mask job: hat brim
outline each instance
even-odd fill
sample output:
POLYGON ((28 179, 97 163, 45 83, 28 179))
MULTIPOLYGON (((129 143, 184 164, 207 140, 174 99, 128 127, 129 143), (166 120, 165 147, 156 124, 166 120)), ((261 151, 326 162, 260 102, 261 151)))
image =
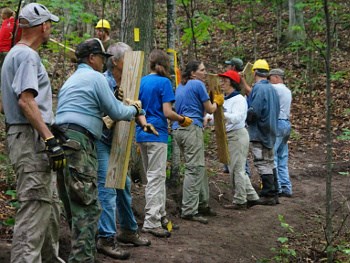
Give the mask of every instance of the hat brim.
POLYGON ((232 65, 232 63, 229 59, 228 61, 223 62, 228 65, 232 65))
POLYGON ((54 22, 58 22, 60 20, 58 16, 51 14, 50 15, 50 20, 54 22))

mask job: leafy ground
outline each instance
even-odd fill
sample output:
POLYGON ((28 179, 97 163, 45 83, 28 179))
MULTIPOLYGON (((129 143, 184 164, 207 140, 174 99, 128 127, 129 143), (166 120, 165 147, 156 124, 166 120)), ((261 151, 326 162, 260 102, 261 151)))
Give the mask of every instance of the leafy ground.
MULTIPOLYGON (((292 43, 283 42, 277 49, 275 35, 275 15, 263 7, 255 11, 257 29, 258 57, 266 58, 272 67, 283 67, 287 73, 287 83, 293 93, 293 100, 291 121, 293 129, 290 145, 290 158, 289 165, 294 194, 292 198, 281 198, 281 204, 272 207, 258 206, 246 211, 233 211, 223 209, 222 205, 229 203, 232 199, 228 176, 221 171, 222 166, 217 160, 214 139, 212 134, 206 154, 207 166, 210 177, 211 206, 218 212, 218 216, 211 218, 207 226, 179 219, 179 212, 181 191, 168 191, 167 211, 173 221, 180 225, 180 230, 173 232, 171 238, 158 239, 148 235, 153 244, 148 248, 125 247, 133 254, 128 262, 257 262, 265 259, 265 262, 325 262, 325 245, 326 163, 326 142, 325 78, 323 63, 318 52, 315 51, 310 63, 316 68, 308 75, 309 62, 299 59, 307 54, 294 53, 288 48, 292 43), (294 231, 286 226, 282 227, 279 215, 283 216, 285 221, 294 231), (293 251, 297 252, 295 257, 288 257, 293 251), (258 20, 260 14, 265 20, 258 20)), ((332 104, 332 117, 333 185, 332 190, 334 231, 336 251, 335 255, 338 262, 350 262, 350 219, 350 140, 338 140, 337 136, 344 134, 344 128, 350 129, 349 103, 350 99, 349 67, 350 55, 348 29, 344 26, 343 30, 338 30, 339 45, 333 49, 331 70, 338 73, 331 82, 332 104)), ((253 33, 244 17, 244 5, 232 8, 232 22, 237 26, 247 23, 246 30, 236 30, 225 33, 219 30, 212 32, 212 38, 199 46, 199 59, 202 59, 211 73, 223 71, 222 61, 240 52, 246 62, 255 60, 253 52, 254 40, 253 33)), ((9 256, 12 228, 2 224, 13 215, 14 209, 11 205, 11 196, 4 194, 8 189, 14 189, 14 180, 6 161, 6 154, 4 148, 4 129, 2 120, 0 130, 0 262, 9 262, 9 256)), ((138 221, 142 227, 144 200, 144 186, 135 184, 133 188, 133 206, 138 221)), ((67 259, 69 251, 69 231, 66 223, 62 217, 60 246, 62 258, 67 259)), ((53 72, 54 84, 60 86, 65 75, 60 64, 48 64, 49 72, 53 72)), ((157 43, 160 47, 165 38, 161 35, 165 27, 164 23, 157 23, 157 43)), ((229 20, 227 12, 220 10, 217 15, 220 19, 229 20)), ((259 178, 253 168, 252 182, 257 186, 259 178)), ((104 262, 117 262, 103 256, 98 256, 104 262)), ((182 55, 184 60, 189 53, 184 49, 182 55)), ((214 12, 216 7, 212 6, 208 12, 214 12)), ((222 4, 216 6, 223 8, 222 4)))

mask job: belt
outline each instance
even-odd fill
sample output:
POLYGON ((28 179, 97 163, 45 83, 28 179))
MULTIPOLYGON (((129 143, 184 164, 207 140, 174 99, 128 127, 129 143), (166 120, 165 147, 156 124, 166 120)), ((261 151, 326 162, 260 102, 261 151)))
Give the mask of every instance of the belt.
POLYGON ((289 121, 289 119, 277 119, 280 120, 289 121))
POLYGON ((65 129, 68 129, 76 131, 83 134, 89 138, 90 140, 94 141, 95 139, 95 138, 91 132, 90 132, 85 128, 79 125, 70 123, 65 124, 59 125, 61 127, 65 129))

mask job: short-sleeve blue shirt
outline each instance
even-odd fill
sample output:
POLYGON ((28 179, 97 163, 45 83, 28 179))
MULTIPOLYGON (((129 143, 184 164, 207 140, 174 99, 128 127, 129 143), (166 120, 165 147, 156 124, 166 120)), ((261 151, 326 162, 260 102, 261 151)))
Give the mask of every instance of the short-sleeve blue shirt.
POLYGON ((168 139, 168 130, 167 119, 163 112, 163 103, 171 102, 172 103, 175 99, 170 80, 168 78, 161 76, 157 74, 150 74, 143 77, 141 80, 139 99, 142 103, 142 108, 145 110, 147 123, 153 124, 159 134, 159 136, 144 132, 140 126, 137 126, 136 135, 136 141, 140 143, 141 142, 158 142, 167 143, 168 139))
MULTIPOLYGON (((203 127, 204 107, 204 103, 210 99, 205 86, 203 82, 199 80, 190 80, 184 85, 180 84, 176 90, 175 95, 175 101, 176 99, 175 108, 177 113, 188 117, 192 119, 194 124, 200 127, 203 127)), ((176 130, 179 126, 178 122, 174 122, 172 128, 176 130)))

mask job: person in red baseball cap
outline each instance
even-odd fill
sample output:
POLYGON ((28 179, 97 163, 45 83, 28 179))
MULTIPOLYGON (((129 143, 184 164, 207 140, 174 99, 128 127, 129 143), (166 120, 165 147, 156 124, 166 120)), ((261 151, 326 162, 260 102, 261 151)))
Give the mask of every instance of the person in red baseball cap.
POLYGON ((244 210, 260 203, 258 195, 252 186, 249 178, 245 171, 245 167, 249 149, 249 134, 245 127, 245 123, 248 108, 246 99, 241 94, 240 86, 239 84, 241 80, 239 73, 233 70, 229 70, 224 73, 218 74, 221 78, 222 89, 225 95, 224 103, 223 106, 226 123, 226 129, 228 144, 230 159, 230 164, 228 165, 231 183, 234 188, 233 204, 223 206, 228 209, 244 210))

